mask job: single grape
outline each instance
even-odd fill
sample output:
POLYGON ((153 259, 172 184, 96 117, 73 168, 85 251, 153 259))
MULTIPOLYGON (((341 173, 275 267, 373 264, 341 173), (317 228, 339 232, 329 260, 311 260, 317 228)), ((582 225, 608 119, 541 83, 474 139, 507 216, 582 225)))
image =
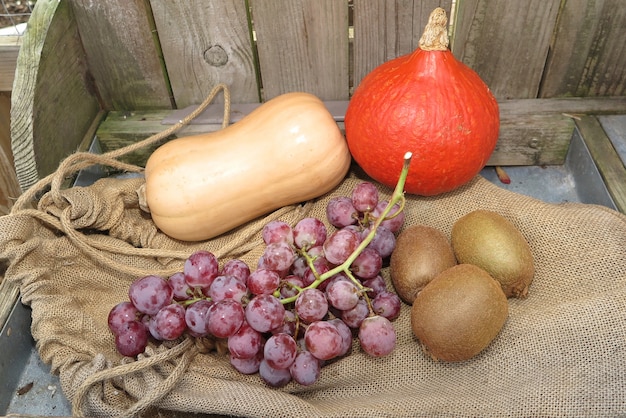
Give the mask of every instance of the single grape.
POLYGON ((388 319, 391 321, 397 318, 400 314, 401 305, 401 301, 398 295, 394 293, 386 290, 377 294, 372 301, 372 307, 375 313, 388 319))
POLYGON ((342 339, 342 343, 340 352, 339 352, 338 356, 342 356, 348 353, 352 346, 353 337, 351 329, 341 319, 337 318, 330 319, 328 322, 332 324, 336 327, 339 332, 342 339))
POLYGON ((370 247, 366 247, 356 258, 349 269, 357 276, 362 279, 367 279, 377 276, 382 267, 383 260, 380 254, 374 249, 370 247))
POLYGON ((190 334, 195 337, 206 337, 209 333, 209 329, 208 324, 210 307, 215 303, 212 301, 206 300, 199 300, 188 306, 185 312, 185 322, 190 334))
POLYGON ((396 343, 396 333, 392 324, 387 318, 377 315, 369 317, 364 320, 359 328, 358 337, 361 346, 364 351, 370 355, 377 357, 385 356, 391 353, 395 347, 396 343))
POLYGON ((281 242, 285 242, 289 244, 294 244, 294 237, 293 230, 290 225, 283 221, 275 220, 271 221, 264 226, 262 230, 262 238, 265 244, 268 245, 272 243, 281 242))
POLYGON ((280 293, 282 298, 287 298, 291 297, 296 296, 299 292, 298 288, 304 288, 304 283, 302 278, 296 275, 287 275, 282 281, 280 285, 280 293))
POLYGON ((239 259, 231 259, 225 263, 220 272, 220 275, 229 276, 233 276, 245 283, 250 273, 250 269, 248 265, 243 261, 239 259))
POLYGON ((183 270, 186 281, 191 288, 195 288, 208 289, 213 281, 219 275, 219 267, 217 259, 214 254, 208 251, 200 250, 191 254, 184 263, 183 270))
POLYGON ((274 291, 278 289, 281 279, 278 273, 273 270, 263 268, 259 268, 250 274, 246 283, 249 291, 254 295, 269 294, 273 294, 274 291))
POLYGON ((387 291, 387 287, 384 278, 380 275, 376 275, 375 277, 365 280, 362 282, 365 287, 371 289, 366 293, 370 298, 374 298, 378 294, 384 291, 387 291))
POLYGON ((342 271, 325 280, 317 286, 317 289, 321 290, 325 293, 328 287, 328 286, 336 281, 350 281, 351 283, 351 279, 342 271))
POLYGON ((144 315, 141 320, 144 325, 148 331, 149 335, 153 337, 155 340, 160 341, 164 340, 164 339, 159 333, 156 325, 156 321, 155 316, 145 315, 144 315))
POLYGON ((377 206, 379 199, 378 191, 374 184, 367 182, 361 182, 355 186, 352 192, 351 199, 355 209, 360 212, 372 212, 377 206))
MULTIPOLYGON (((302 279, 305 287, 309 286, 318 278, 315 274, 316 271, 318 276, 325 273, 330 270, 330 266, 325 262, 318 265, 314 262, 315 272, 311 268, 306 268, 302 276, 302 279)), ((322 290, 325 282, 324 280, 318 287, 322 290)))
POLYGON ((216 337, 221 338, 226 338, 235 334, 243 324, 244 320, 244 309, 240 303, 232 299, 224 299, 211 306, 209 313, 209 317, 208 328, 210 333, 216 337))
POLYGON ((129 301, 125 301, 117 304, 110 311, 108 317, 108 325, 111 332, 115 335, 119 334, 120 331, 124 330, 129 322, 139 319, 141 314, 137 308, 129 301))
POLYGON ((289 273, 292 275, 298 276, 302 277, 304 273, 307 268, 308 268, 308 264, 306 258, 303 256, 297 256, 292 265, 289 273))
POLYGON ((351 309, 341 311, 341 319, 351 328, 355 329, 359 327, 364 319, 367 318, 370 312, 367 303, 364 299, 360 299, 356 305, 351 309))
POLYGON ((296 314, 291 310, 285 310, 285 316, 282 324, 278 327, 271 330, 272 334, 284 333, 295 337, 297 320, 296 314))
POLYGON ((155 326, 158 333, 164 340, 174 340, 180 337, 186 329, 185 314, 185 308, 176 303, 172 303, 159 310, 155 317, 155 326))
POLYGON ((310 217, 300 220, 293 229, 294 239, 294 243, 297 248, 306 249, 315 246, 323 244, 327 237, 327 233, 326 226, 319 219, 310 217))
POLYGON ((341 229, 332 233, 323 244, 325 258, 331 263, 337 265, 341 264, 348 259, 348 258, 356 249, 361 242, 361 238, 357 232, 347 229, 341 229))
POLYGON ((353 204, 351 199, 347 197, 335 197, 328 202, 326 209, 327 218, 330 224, 338 228, 342 228, 356 223, 358 219, 358 213, 353 204))
POLYGON ((320 244, 312 247, 307 250, 307 254, 315 261, 319 261, 320 259, 324 259, 324 256, 323 243, 320 244))
MULTIPOLYGON (((376 230, 374 237, 370 242, 367 247, 372 248, 378 252, 383 259, 389 257, 395 248, 396 242, 396 238, 393 232, 383 226, 379 226, 376 230)), ((371 229, 368 228, 363 231, 363 239, 370 233, 371 229)))
MULTIPOLYGON (((319 245, 310 248, 307 251, 308 256, 313 259, 313 263, 317 269, 324 265, 328 266, 328 262, 324 256, 323 245, 319 245)), ((309 268, 308 262, 304 256, 297 256, 292 265, 290 270, 291 274, 301 276, 301 278, 304 274, 306 269, 309 268)))
POLYGON ((167 281, 173 292, 173 299, 177 301, 182 301, 191 299, 193 291, 187 283, 183 272, 177 272, 170 276, 167 281))
POLYGON ((129 299, 140 312, 150 315, 154 315, 163 307, 167 305, 172 301, 173 295, 173 291, 165 279, 159 276, 149 275, 136 280, 129 286, 129 299))
POLYGON ((305 332, 304 338, 307 350, 311 352, 312 355, 321 360, 329 360, 340 355, 343 345, 342 337, 336 326, 327 321, 317 321, 309 324, 305 332))
POLYGON ((264 346, 264 358, 271 367, 279 369, 288 369, 296 358, 297 350, 297 345, 292 336, 284 333, 278 333, 269 337, 264 346))
POLYGON ((239 358, 254 358, 263 346, 263 338, 262 334, 252 328, 248 323, 244 321, 238 331, 228 337, 227 343, 230 355, 239 358))
POLYGON ((310 288, 304 290, 298 297, 295 302, 295 311, 300 320, 306 323, 309 323, 323 319, 328 312, 328 302, 323 292, 316 288, 310 288))
POLYGON ((271 295, 258 295, 250 300, 245 309, 245 318, 251 327, 260 332, 264 333, 276 328, 282 324, 285 316, 285 309, 281 302, 275 297, 271 295))
POLYGON ((319 360, 308 351, 299 351, 294 361, 289 369, 292 379, 299 384, 304 386, 308 386, 314 383, 319 379, 321 372, 321 365, 319 360))
POLYGON ((268 386, 276 388, 285 386, 287 384, 291 381, 291 375, 289 369, 281 369, 275 368, 269 365, 266 359, 262 359, 260 363, 259 368, 259 374, 261 378, 268 386))
POLYGON ((285 242, 278 242, 276 243, 271 243, 267 245, 257 264, 257 268, 261 268, 283 273, 287 273, 296 259, 296 255, 291 245, 285 242))
POLYGON ((249 375, 257 373, 259 371, 259 367, 264 354, 260 350, 257 354, 250 358, 242 358, 236 357, 231 354, 229 357, 230 364, 238 371, 243 374, 249 375))
POLYGON ((334 307, 341 310, 345 310, 353 308, 358 302, 360 297, 359 288, 351 281, 343 279, 338 279, 327 285, 325 291, 328 302, 334 307))
POLYGON ((145 351, 148 341, 148 332, 144 324, 139 319, 125 323, 127 324, 115 335, 115 343, 117 351, 124 356, 133 357, 145 351))
POLYGON ((234 276, 217 276, 213 281, 208 290, 207 294, 215 303, 227 299, 232 299, 240 303, 244 297, 248 295, 248 290, 245 284, 234 276))
MULTIPOLYGON (((396 203, 391 209, 387 215, 387 219, 382 221, 381 225, 389 230, 394 233, 399 231, 403 225, 405 220, 405 214, 403 211, 394 216, 400 209, 400 205, 396 203)), ((384 200, 380 201, 372 213, 375 217, 379 217, 386 208, 389 202, 384 200)))

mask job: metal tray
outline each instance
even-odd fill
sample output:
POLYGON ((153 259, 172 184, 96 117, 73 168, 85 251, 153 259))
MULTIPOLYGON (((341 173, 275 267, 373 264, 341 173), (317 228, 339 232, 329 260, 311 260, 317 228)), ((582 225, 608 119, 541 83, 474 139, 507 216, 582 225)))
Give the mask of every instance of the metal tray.
MULTIPOLYGON (((2 379, 0 386, 0 414, 18 414, 44 416, 71 416, 71 405, 63 395, 58 377, 51 373, 50 366, 42 363, 36 350, 35 342, 30 333, 30 308, 17 302, 0 336, 0 375, 2 379), (23 393, 32 384, 31 389, 23 393)), ((570 202, 578 202, 603 205, 616 210, 616 207, 588 150, 577 129, 573 135, 565 163, 559 166, 544 166, 504 167, 511 179, 511 184, 504 184, 500 182, 493 167, 486 167, 481 173, 485 178, 506 189, 551 203, 570 202)), ((626 158, 626 115, 621 117, 601 119, 607 133, 624 161, 626 158)), ((100 177, 102 173, 96 167, 81 173, 76 184, 85 185, 100 177)), ((99 152, 97 140, 93 142, 91 152, 99 152)))

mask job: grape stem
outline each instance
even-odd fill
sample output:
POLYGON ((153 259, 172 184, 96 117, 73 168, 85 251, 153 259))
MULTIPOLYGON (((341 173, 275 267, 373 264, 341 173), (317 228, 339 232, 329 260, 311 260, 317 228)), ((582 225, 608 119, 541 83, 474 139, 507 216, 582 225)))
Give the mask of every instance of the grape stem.
MULTIPOLYGON (((317 273, 313 265, 313 259, 307 256, 307 261, 309 265, 314 273, 316 280, 305 288, 316 288, 323 282, 329 278, 339 273, 344 272, 349 277, 356 281, 358 286, 363 290, 363 286, 358 281, 354 279, 349 269, 354 261, 369 244, 373 239, 380 224, 385 220, 395 204, 399 203, 400 207, 398 211, 393 216, 399 214, 404 208, 405 202, 404 191, 404 187, 408 173, 410 163, 412 156, 412 152, 407 152, 404 156, 403 166, 397 183, 390 199, 386 207, 376 220, 368 235, 363 240, 351 255, 341 264, 321 274, 317 273)), ((287 304, 296 300, 298 295, 280 300, 283 304, 287 304)))

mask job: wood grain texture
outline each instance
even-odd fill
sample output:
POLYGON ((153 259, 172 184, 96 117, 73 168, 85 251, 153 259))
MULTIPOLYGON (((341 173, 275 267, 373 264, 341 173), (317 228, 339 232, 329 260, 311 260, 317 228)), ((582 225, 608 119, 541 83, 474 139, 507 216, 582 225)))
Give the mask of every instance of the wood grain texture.
POLYGON ((348 80, 348 7, 347 0, 251 0, 252 17, 257 39, 257 46, 263 91, 263 99, 267 100, 285 92, 296 91, 305 91, 316 95, 324 100, 343 100, 349 97, 348 80))
POLYGON ((416 49, 430 14, 437 7, 443 7, 450 18, 452 0, 425 0, 421 1, 405 0, 354 0, 354 87, 358 86, 362 78, 377 66, 396 57, 410 53, 416 49))
POLYGON ((170 93, 159 55, 158 44, 153 37, 149 7, 146 0, 111 0, 103 1, 81 0, 72 0, 75 17, 90 68, 104 108, 108 110, 115 110, 171 107, 170 93))
POLYGON ((11 96, 9 92, 0 92, 0 216, 9 213, 14 201, 18 198, 21 193, 14 167, 13 157, 11 152, 10 127, 10 106, 11 96))
POLYGON ((0 327, 3 328, 7 321, 15 304, 18 300, 19 296, 19 288, 15 283, 3 280, 5 266, 0 263, 0 327))
POLYGON ((99 104, 93 93, 91 79, 69 1, 39 0, 29 21, 28 30, 24 36, 18 59, 11 108, 12 151, 18 180, 22 190, 26 190, 40 178, 54 171, 62 159, 74 151, 83 138, 84 133, 99 110, 99 104))
POLYGON ((245 0, 213 0, 209 2, 203 0, 171 1, 152 0, 151 5, 168 74, 177 107, 184 107, 202 102, 216 84, 223 82, 229 86, 233 102, 258 102, 259 96, 250 32, 245 0))
POLYGON ((521 98, 533 98, 537 97, 553 31, 555 26, 561 0, 538 0, 512 1, 484 0, 463 0, 458 2, 457 17, 452 51, 455 56, 476 71, 486 83, 498 99, 521 98))
POLYGON ((615 150, 609 138, 596 117, 587 115, 581 117, 575 122, 586 145, 618 210, 623 213, 626 213, 626 168, 620 157, 615 150))
MULTIPOLYGON (((574 128, 574 122, 571 115, 585 114, 626 113, 626 97, 618 98, 580 99, 531 99, 509 100, 500 103, 501 126, 499 140, 496 148, 487 165, 538 165, 563 164, 568 150, 574 128)), ((98 129, 96 137, 100 140, 103 151, 109 151, 129 145, 166 129, 167 125, 163 125, 162 121, 169 119, 170 111, 139 111, 137 112, 110 112, 98 129)), ((177 132, 176 137, 220 130, 221 126, 219 118, 215 118, 214 123, 194 123, 177 132)), ((137 165, 144 165, 147 158, 157 145, 128 155, 124 160, 137 165)), ((349 102, 345 101, 342 107, 339 102, 333 102, 333 107, 338 116, 341 107, 346 108, 349 102)), ((343 122, 338 122, 339 127, 343 130, 343 122)))
POLYGON ((574 96, 618 96, 626 94, 626 9, 622 0, 564 0, 559 18, 542 88, 540 93, 541 97, 574 96))

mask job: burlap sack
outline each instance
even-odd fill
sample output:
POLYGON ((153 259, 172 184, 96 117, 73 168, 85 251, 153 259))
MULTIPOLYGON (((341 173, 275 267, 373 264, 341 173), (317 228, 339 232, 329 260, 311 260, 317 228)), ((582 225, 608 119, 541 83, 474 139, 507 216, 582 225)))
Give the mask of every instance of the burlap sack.
MULTIPOLYGON (((353 172, 334 192, 300 206, 287 207, 218 238, 198 244, 179 243, 160 233, 138 206, 136 191, 143 179, 104 179, 89 187, 66 189, 57 204, 46 194, 36 210, 25 210, 0 218, 0 255, 11 262, 5 278, 19 285, 23 302, 32 306, 32 332, 42 359, 59 373, 64 394, 72 401, 76 412, 96 416, 126 415, 141 411, 151 405, 166 410, 249 416, 583 416, 615 416, 626 413, 626 216, 602 207, 578 204, 548 204, 504 190, 479 177, 461 189, 436 198, 408 197, 406 225, 420 223, 437 227, 449 235, 453 222, 465 213, 480 208, 495 210, 513 222, 529 240, 536 262, 536 275, 527 300, 510 300, 510 316, 500 335, 483 353, 463 363, 436 363, 423 353, 411 333, 407 305, 395 323, 398 334, 397 349, 387 358, 374 358, 362 353, 356 343, 352 355, 323 368, 321 380, 309 388, 291 384, 282 389, 267 388, 257 376, 244 376, 230 368, 226 355, 215 352, 205 353, 191 339, 153 347, 135 361, 117 355, 112 336, 106 327, 109 308, 127 298, 128 284, 137 277, 122 271, 166 272, 182 268, 182 257, 200 247, 215 252, 223 263, 234 256, 254 264, 263 247, 259 229, 270 219, 283 219, 292 224, 306 215, 324 218, 325 203, 333 196, 347 194, 360 178, 353 172)), ((383 197, 391 191, 381 187, 383 197)))
MULTIPOLYGON (((528 240, 536 262, 536 275, 526 300, 509 299, 510 315, 499 336, 478 356, 462 363, 436 362, 423 353, 410 329, 408 305, 395 322, 398 338, 396 350, 385 358, 373 358, 363 353, 355 341, 352 354, 323 368, 321 379, 309 388, 292 383, 281 389, 268 388, 257 375, 243 376, 230 366, 226 355, 205 342, 188 339, 151 346, 136 360, 121 357, 115 350, 113 337, 107 327, 107 315, 112 306, 127 299, 128 284, 142 274, 168 274, 181 269, 185 256, 200 248, 214 252, 222 262, 238 257, 254 266, 263 249, 260 230, 270 219, 282 219, 293 225, 306 215, 325 219, 325 205, 331 197, 349 194, 356 183, 366 178, 354 169, 334 191, 313 201, 283 208, 217 238, 193 244, 173 240, 158 231, 148 215, 139 209, 136 191, 143 181, 141 177, 122 179, 106 178, 89 187, 61 189, 58 177, 33 210, 17 204, 11 214, 0 218, 0 257, 10 262, 5 278, 19 286, 23 303, 32 306, 32 332, 41 358, 60 376, 63 392, 72 403, 74 415, 104 416, 159 415, 191 413, 259 417, 282 416, 289 417, 500 416, 626 416, 626 216, 603 207, 580 204, 549 204, 502 189, 479 176, 461 189, 436 197, 407 197, 405 226, 419 223, 439 228, 449 236, 454 220, 478 208, 496 211, 514 223, 528 240)), ((380 186, 381 196, 389 197, 391 190, 380 186)), ((382 270, 388 281, 388 268, 382 270)))

